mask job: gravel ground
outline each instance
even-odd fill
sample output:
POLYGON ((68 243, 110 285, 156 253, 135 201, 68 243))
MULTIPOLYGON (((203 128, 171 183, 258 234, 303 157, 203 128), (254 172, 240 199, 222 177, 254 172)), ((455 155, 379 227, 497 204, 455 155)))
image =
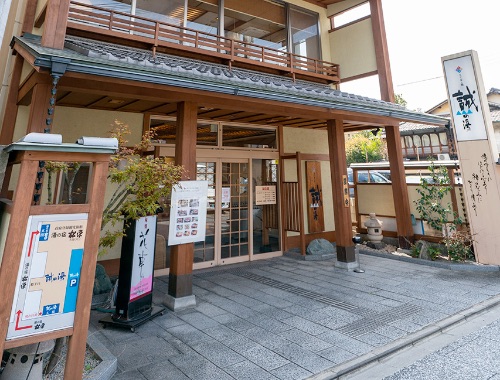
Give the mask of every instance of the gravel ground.
MULTIPOLYGON (((68 347, 64 346, 62 352, 62 358, 52 372, 44 375, 44 380, 64 380, 64 371, 65 361, 67 348, 68 347)), ((89 378, 89 375, 92 371, 101 361, 87 345, 87 347, 84 364, 84 369, 83 378, 89 378)))

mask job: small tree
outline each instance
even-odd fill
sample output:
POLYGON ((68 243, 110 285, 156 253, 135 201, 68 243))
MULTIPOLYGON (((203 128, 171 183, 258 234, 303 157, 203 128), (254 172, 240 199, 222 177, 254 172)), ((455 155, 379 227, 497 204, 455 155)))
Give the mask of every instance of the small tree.
POLYGON ((127 147, 126 135, 130 134, 129 126, 115 119, 111 135, 119 140, 119 150, 111 159, 108 179, 115 184, 116 188, 104 210, 101 230, 105 231, 102 235, 100 242, 100 255, 115 245, 118 239, 124 236, 125 230, 131 220, 136 220, 143 216, 156 214, 158 209, 164 206, 164 201, 170 193, 172 187, 180 180, 184 168, 173 164, 164 157, 155 157, 143 154, 151 148, 151 140, 155 135, 154 131, 145 133, 140 143, 132 148, 127 147), (116 225, 123 222, 123 227, 117 229, 116 225))
POLYGON ((437 166, 432 162, 428 169, 430 173, 429 178, 421 177, 420 186, 416 189, 421 198, 414 202, 421 218, 427 222, 429 226, 438 231, 442 231, 443 238, 442 243, 444 243, 447 249, 449 259, 462 261, 471 258, 472 252, 471 248, 473 239, 468 229, 463 226, 463 222, 459 216, 453 211, 450 203, 445 203, 444 198, 451 192, 452 188, 446 167, 442 166, 437 166), (459 227, 463 227, 461 231, 457 231, 459 227))

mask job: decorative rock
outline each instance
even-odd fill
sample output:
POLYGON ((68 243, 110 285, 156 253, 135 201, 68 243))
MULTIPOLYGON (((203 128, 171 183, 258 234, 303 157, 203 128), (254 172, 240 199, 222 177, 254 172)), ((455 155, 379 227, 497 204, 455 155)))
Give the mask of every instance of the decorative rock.
POLYGON ((309 255, 317 255, 334 254, 335 250, 333 246, 328 240, 324 239, 316 239, 312 241, 311 241, 308 246, 306 252, 309 255))
POLYGON ((107 293, 112 289, 112 285, 109 277, 106 273, 105 269, 104 268, 101 264, 97 264, 96 267, 95 277, 93 290, 93 294, 96 295, 100 294, 107 293))
POLYGON ((368 237, 367 235, 367 237, 369 241, 374 242, 381 242, 383 238, 382 232, 382 228, 383 222, 377 219, 374 212, 369 214, 369 219, 364 222, 365 227, 366 225, 368 237))
POLYGON ((368 243, 367 241, 367 246, 371 248, 379 250, 385 248, 386 244, 382 242, 377 242, 369 241, 368 243))
POLYGON ((422 259, 427 260, 431 260, 431 259, 428 252, 429 244, 428 242, 423 240, 419 240, 416 244, 419 249, 419 258, 422 259))

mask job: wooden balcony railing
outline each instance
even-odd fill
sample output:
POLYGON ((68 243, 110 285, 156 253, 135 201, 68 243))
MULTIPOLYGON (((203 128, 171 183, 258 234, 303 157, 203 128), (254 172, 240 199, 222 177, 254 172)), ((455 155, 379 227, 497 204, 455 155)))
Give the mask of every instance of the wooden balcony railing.
POLYGON ((67 27, 69 32, 84 31, 87 35, 98 34, 144 44, 151 46, 154 54, 159 50, 169 52, 196 54, 196 58, 203 59, 210 59, 217 58, 231 66, 235 64, 246 65, 259 71, 259 68, 276 69, 280 72, 305 79, 318 80, 334 83, 339 83, 338 71, 339 67, 335 64, 294 54, 284 51, 250 43, 238 41, 232 39, 142 17, 77 2, 71 0, 69 10, 67 27))

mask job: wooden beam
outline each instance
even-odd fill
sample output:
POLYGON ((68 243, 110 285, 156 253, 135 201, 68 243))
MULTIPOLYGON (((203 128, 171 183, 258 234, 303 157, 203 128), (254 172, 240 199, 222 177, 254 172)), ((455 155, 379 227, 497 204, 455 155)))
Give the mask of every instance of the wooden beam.
POLYGON ((395 119, 391 117, 372 115, 349 111, 338 110, 327 108, 301 105, 300 108, 295 104, 218 93, 174 87, 142 82, 135 82, 113 78, 91 76, 75 73, 66 73, 59 81, 58 88, 62 90, 101 94, 111 96, 135 96, 145 100, 158 101, 176 101, 196 102, 207 107, 218 108, 239 111, 243 110, 250 112, 286 115, 293 117, 302 117, 308 119, 331 119, 340 118, 345 121, 366 122, 375 125, 386 125, 403 119, 395 119))
POLYGON ((338 119, 327 121, 328 143, 330 158, 330 165, 332 184, 335 230, 336 235, 337 255, 337 260, 346 263, 355 262, 355 248, 352 239, 352 223, 350 206, 349 201, 345 205, 344 188, 343 181, 347 179, 347 169, 343 121, 338 119))
POLYGON ((414 240, 414 236, 413 227, 411 221, 411 212, 405 174, 400 134, 398 125, 392 125, 385 128, 387 145, 389 160, 392 187, 394 196, 394 204, 399 244, 401 248, 409 248, 414 240))
POLYGON ((386 36, 384 20, 381 0, 369 0, 371 12, 372 28, 375 48, 377 68, 379 79, 381 98, 383 101, 394 102, 394 93, 391 70, 386 36))

